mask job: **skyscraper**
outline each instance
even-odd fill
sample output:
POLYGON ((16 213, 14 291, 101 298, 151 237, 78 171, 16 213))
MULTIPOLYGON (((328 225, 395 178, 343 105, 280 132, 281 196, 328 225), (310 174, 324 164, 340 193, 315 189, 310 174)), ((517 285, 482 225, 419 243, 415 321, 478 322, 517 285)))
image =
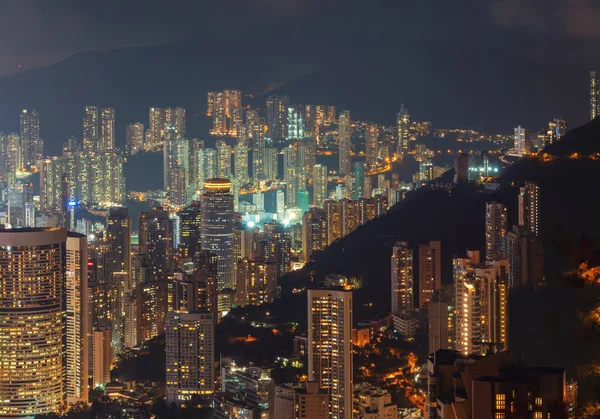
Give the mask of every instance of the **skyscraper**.
POLYGON ((235 177, 240 185, 247 183, 249 179, 248 162, 248 145, 244 143, 240 143, 235 146, 234 151, 234 167, 235 177))
POLYGON ((193 201, 190 205, 182 209, 178 214, 180 218, 180 247, 186 249, 187 256, 191 257, 198 251, 201 249, 201 234, 202 224, 201 201, 193 201))
POLYGON ((27 417, 54 412, 62 405, 64 393, 63 320, 62 288, 66 278, 64 259, 66 249, 67 233, 65 229, 47 229, 0 230, 0 269, 2 273, 0 284, 0 347, 1 358, 0 393, 0 417, 27 417))
POLYGON ((207 250, 217 255, 217 289, 221 290, 225 288, 234 288, 233 237, 233 197, 231 194, 231 181, 224 179, 209 179, 204 182, 204 193, 202 197, 202 249, 207 250))
POLYGON ((66 279, 64 289, 64 295, 66 306, 65 320, 66 342, 66 361, 65 368, 66 376, 65 389, 68 403, 87 402, 89 389, 88 380, 88 358, 89 354, 88 341, 89 326, 88 319, 88 274, 87 269, 88 257, 86 236, 76 233, 69 232, 66 243, 66 279))
POLYGON ((398 242, 392 247, 391 266, 391 301, 392 299, 391 313, 396 315, 414 310, 413 291, 413 251, 406 242, 398 242))
POLYGON ((209 397, 213 395, 215 378, 214 368, 215 350, 215 325, 213 313, 190 312, 177 312, 168 312, 165 325, 166 343, 166 398, 167 404, 174 403, 182 405, 192 401, 194 396, 209 397))
POLYGON ((397 128, 397 154, 400 156, 404 156, 408 153, 409 149, 410 130, 410 115, 407 109, 402 104, 397 114, 396 120, 397 128))
POLYGON ((515 154, 521 156, 525 155, 530 153, 530 146, 528 137, 527 132, 523 127, 519 126, 514 129, 514 145, 513 149, 515 154))
POLYGON ((191 201, 194 191, 193 187, 194 185, 191 163, 191 158, 190 141, 182 138, 174 140, 165 140, 163 150, 164 170, 164 187, 167 191, 171 204, 178 206, 183 206, 187 204, 191 201))
POLYGON ((163 120, 163 112, 161 108, 151 107, 149 110, 149 125, 148 130, 149 138, 146 138, 147 148, 151 150, 161 144, 163 140, 162 138, 163 120))
POLYGON ((99 111, 97 106, 85 106, 85 112, 82 123, 83 127, 83 151, 86 152, 96 151, 98 144, 99 135, 100 131, 99 126, 99 111))
POLYGON ((469 251, 466 258, 453 259, 455 285, 456 319, 456 349, 464 355, 479 354, 485 354, 490 350, 494 352, 506 350, 508 346, 508 282, 509 260, 502 260, 490 262, 480 266, 479 251, 469 251))
POLYGON ((216 142, 217 158, 217 178, 230 179, 231 177, 231 149, 224 140, 219 140, 216 142))
POLYGON ((485 234, 486 240, 486 260, 489 261, 497 260, 500 256, 503 238, 507 231, 507 212, 506 208, 503 204, 495 202, 486 202, 485 218, 486 230, 485 234))
POLYGON ((365 149, 366 161, 367 165, 372 165, 376 164, 377 160, 377 143, 379 134, 379 130, 377 124, 371 124, 367 126, 365 134, 365 149))
POLYGON ((113 274, 117 272, 124 272, 126 280, 131 281, 132 277, 131 246, 131 237, 132 233, 131 218, 128 213, 127 207, 114 207, 109 209, 107 217, 106 240, 108 245, 105 262, 105 271, 107 275, 106 280, 111 283, 116 279, 113 274))
POLYGON ((339 290, 312 290, 308 289, 308 382, 318 382, 320 387, 326 388, 330 396, 330 409, 329 413, 331 418, 344 419, 352 418, 353 381, 352 336, 352 292, 339 290))
POLYGON ((172 222, 166 209, 160 208, 156 208, 147 212, 141 212, 139 215, 139 254, 147 261, 149 269, 149 277, 158 282, 166 282, 168 274, 172 272, 173 264, 173 248, 174 234, 172 222))
POLYGON ((549 122, 548 127, 546 139, 546 144, 552 144, 560 140, 567 132, 567 125, 566 121, 560 118, 555 118, 549 122))
POLYGON ((343 176, 351 173, 352 158, 351 157, 352 146, 351 141, 351 129, 350 112, 346 110, 340 113, 339 120, 338 134, 339 138, 339 173, 343 176))
POLYGON ((210 134, 217 136, 238 136, 238 126, 243 122, 242 105, 242 95, 240 90, 225 90, 216 92, 208 92, 207 101, 207 114, 213 117, 213 127, 210 134))
POLYGON ((279 141, 285 139, 286 134, 287 118, 289 103, 289 97, 286 95, 274 95, 268 97, 266 103, 266 123, 268 128, 267 137, 274 141, 279 141))
POLYGON ((262 118, 257 118, 252 125, 252 137, 251 141, 252 159, 252 178, 255 183, 265 179, 265 133, 266 129, 265 120, 262 118))
POLYGON ((278 149, 274 147, 266 147, 264 150, 264 158, 263 162, 264 168, 264 176, 258 179, 254 179, 255 184, 260 180, 264 180, 271 181, 275 180, 279 178, 278 173, 279 169, 278 158, 278 149))
POLYGON ((128 124, 126 128, 126 150, 129 155, 134 155, 144 150, 144 125, 140 122, 135 122, 137 123, 128 124))
POLYGON ((111 150, 115 148, 115 110, 112 108, 102 108, 100 114, 100 139, 98 147, 98 151, 111 150))
POLYGON ((519 212, 518 211, 519 221, 519 226, 523 227, 528 231, 532 233, 537 237, 540 235, 540 222, 539 217, 540 195, 540 190, 537 182, 531 181, 525 182, 525 186, 520 188, 520 192, 518 200, 519 212))
POLYGON ((21 149, 23 165, 28 166, 36 163, 37 160, 43 158, 43 144, 40 135, 40 130, 39 113, 34 109, 31 110, 23 109, 20 115, 20 133, 21 149))
POLYGON ((600 102, 598 97, 599 95, 599 87, 597 78, 596 71, 590 71, 590 120, 594 119, 600 114, 599 110, 600 102))
POLYGON ((305 121, 304 114, 303 110, 301 106, 290 106, 287 111, 287 116, 286 137, 287 141, 300 140, 305 137, 305 121))
POLYGON ((427 244, 419 244, 419 308, 426 308, 430 303, 433 293, 441 288, 441 241, 431 241, 427 244))
POLYGON ((327 167, 319 164, 315 164, 313 171, 313 206, 321 208, 323 207, 323 203, 327 197, 327 167))

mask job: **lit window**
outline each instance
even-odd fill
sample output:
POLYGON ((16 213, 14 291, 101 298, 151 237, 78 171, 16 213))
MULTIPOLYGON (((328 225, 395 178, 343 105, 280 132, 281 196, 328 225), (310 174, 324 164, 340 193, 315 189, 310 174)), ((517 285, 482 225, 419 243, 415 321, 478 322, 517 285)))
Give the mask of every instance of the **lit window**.
POLYGON ((535 405, 539 407, 542 406, 542 398, 540 397, 536 397, 535 400, 535 405))
POLYGON ((534 413, 534 419, 542 419, 542 412, 537 411, 535 412, 534 413))
POLYGON ((496 401, 496 410, 499 410, 504 411, 506 408, 505 404, 506 400, 506 398, 505 394, 501 393, 498 394, 497 393, 495 397, 496 401))

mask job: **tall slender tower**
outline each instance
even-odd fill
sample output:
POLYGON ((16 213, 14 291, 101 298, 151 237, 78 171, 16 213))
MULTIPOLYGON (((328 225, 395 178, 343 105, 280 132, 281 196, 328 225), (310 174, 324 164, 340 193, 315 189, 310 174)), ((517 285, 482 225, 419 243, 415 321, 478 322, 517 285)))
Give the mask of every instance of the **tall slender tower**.
POLYGON ((409 149, 409 143, 410 135, 409 131, 410 125, 410 115, 407 109, 402 104, 397 116, 396 120, 397 124, 397 154, 400 156, 404 156, 408 153, 409 149))
POLYGON ((507 212, 506 208, 503 204, 495 202, 486 202, 485 220, 486 224, 486 229, 485 233, 486 241, 486 260, 489 261, 497 260, 500 256, 504 234, 505 236, 507 232, 507 212))
POLYGON ((97 106, 85 106, 85 112, 82 123, 83 125, 83 130, 82 134, 83 140, 83 151, 86 152, 95 151, 97 147, 98 143, 99 135, 99 111, 97 106))
POLYGON ((393 247, 393 251, 391 259, 391 298, 392 302, 391 311, 392 314, 400 314, 404 311, 411 311, 414 309, 413 292, 413 251, 406 242, 397 242, 393 247))
POLYGON ((252 125, 252 137, 251 141, 252 157, 252 178, 255 183, 265 179, 265 133, 266 129, 265 120, 262 118, 257 118, 252 125))
POLYGON ((529 232, 538 237, 540 233, 539 217, 540 195, 540 190, 537 182, 531 181, 525 182, 525 186, 520 188, 520 192, 518 200, 519 208, 519 225, 525 228, 529 232))
POLYGON ((266 123, 268 128, 267 137, 275 141, 279 141, 286 138, 285 137, 287 122, 287 116, 289 104, 289 97, 286 95, 276 95, 267 97, 266 106, 266 123))
POLYGON ((350 112, 346 110, 339 114, 339 125, 338 129, 339 139, 339 173, 343 176, 351 173, 351 129, 350 112))
POLYGON ((377 144, 379 133, 378 125, 372 124, 367 127, 365 134, 365 146, 366 150, 365 152, 367 165, 375 165, 377 158, 377 144))
POLYGON ((88 281, 87 264, 88 260, 87 239, 85 235, 69 232, 66 243, 66 278, 64 290, 64 295, 66 306, 66 380, 67 403, 87 402, 89 389, 88 380, 88 358, 89 354, 88 341, 89 328, 88 317, 88 281))
POLYGON ((425 308, 429 306, 434 291, 441 289, 441 241, 431 241, 427 244, 423 244, 419 246, 419 308, 425 308))
POLYGON ((221 290, 225 288, 234 288, 233 237, 233 197, 231 193, 231 181, 224 179, 207 179, 204 183, 204 193, 202 197, 202 228, 201 233, 202 239, 201 246, 203 250, 207 250, 217 255, 217 290, 221 290))
POLYGON ((595 70, 590 71, 590 119, 592 120, 596 118, 599 114, 599 99, 598 101, 599 89, 597 76, 595 70))
POLYGON ((0 283, 0 335, 1 372, 0 379, 0 417, 27 417, 54 412, 64 403, 63 315, 62 290, 66 278, 64 261, 67 237, 66 229, 47 229, 0 230, 0 269, 2 276, 0 283))
POLYGON ((115 110, 112 108, 105 108, 101 110, 100 117, 101 117, 100 130, 100 140, 98 146, 98 151, 111 150, 115 148, 115 110))
POLYGON ((39 113, 34 109, 31 110, 23 109, 20 115, 20 127, 22 155, 23 164, 27 166, 35 163, 37 159, 41 158, 43 154, 42 145, 40 134, 39 113))
POLYGON ((353 375, 352 342, 352 291, 334 290, 326 289, 322 290, 308 290, 308 382, 318 382, 320 387, 326 388, 330 396, 330 418, 347 419, 352 418, 353 375))

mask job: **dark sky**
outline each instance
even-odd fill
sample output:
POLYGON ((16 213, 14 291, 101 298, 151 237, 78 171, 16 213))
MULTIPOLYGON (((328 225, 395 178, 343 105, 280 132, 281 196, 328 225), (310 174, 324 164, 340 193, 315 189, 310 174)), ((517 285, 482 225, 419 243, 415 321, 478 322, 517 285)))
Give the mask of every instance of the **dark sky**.
POLYGON ((139 0, 135 1, 119 0, 0 0, 0 74, 18 71, 19 65, 28 68, 50 64, 79 51, 111 49, 120 47, 164 44, 190 39, 232 39, 254 35, 286 37, 286 31, 305 31, 311 42, 341 42, 348 36, 385 29, 405 37, 475 39, 516 49, 529 48, 529 52, 538 52, 540 43, 548 47, 556 42, 567 42, 576 49, 595 41, 600 35, 600 2, 593 0, 139 0), (521 41, 526 37, 534 45, 521 41))

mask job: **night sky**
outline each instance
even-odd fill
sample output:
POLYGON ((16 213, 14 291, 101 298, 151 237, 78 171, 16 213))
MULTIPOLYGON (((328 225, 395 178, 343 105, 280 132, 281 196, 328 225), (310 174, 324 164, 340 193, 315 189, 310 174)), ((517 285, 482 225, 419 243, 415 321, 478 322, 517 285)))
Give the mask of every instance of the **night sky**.
POLYGON ((154 0, 134 1, 112 0, 97 1, 63 0, 58 1, 2 0, 0 4, 0 74, 14 73, 21 68, 29 68, 51 64, 77 52, 125 47, 164 44, 193 39, 217 40, 247 38, 259 40, 276 36, 285 37, 287 31, 304 33, 308 41, 334 45, 365 33, 382 32, 405 41, 412 39, 437 39, 476 40, 544 60, 561 59, 594 62, 592 51, 600 35, 600 3, 590 0, 277 0, 154 0))

